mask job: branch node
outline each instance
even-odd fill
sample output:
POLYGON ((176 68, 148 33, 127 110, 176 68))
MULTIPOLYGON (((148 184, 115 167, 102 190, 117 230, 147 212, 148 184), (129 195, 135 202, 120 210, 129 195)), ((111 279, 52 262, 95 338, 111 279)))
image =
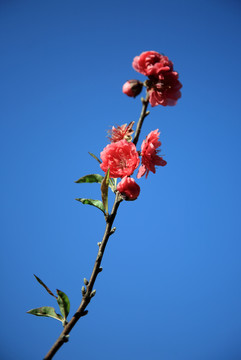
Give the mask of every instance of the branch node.
POLYGON ((62 323, 63 327, 65 327, 68 323, 69 322, 65 319, 62 323))
POLYGON ((110 235, 114 234, 115 230, 116 232, 116 227, 113 227, 110 232, 110 235))
POLYGON ((101 242, 99 242, 96 244, 100 247, 101 246, 101 242))
POLYGON ((108 223, 109 221, 110 223, 113 217, 113 214, 108 214, 106 218, 106 222, 108 223))
POLYGON ((88 314, 88 310, 84 310, 82 314, 82 317, 87 315, 88 314))
POLYGON ((65 341, 65 343, 69 341, 69 335, 62 335, 62 339, 64 343, 65 341))

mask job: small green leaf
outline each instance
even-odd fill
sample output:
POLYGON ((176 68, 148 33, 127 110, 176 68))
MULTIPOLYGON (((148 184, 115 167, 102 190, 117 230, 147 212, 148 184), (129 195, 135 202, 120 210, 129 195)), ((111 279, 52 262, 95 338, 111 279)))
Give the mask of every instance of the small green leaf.
POLYGON ((108 193, 109 179, 109 175, 110 169, 108 169, 103 180, 101 184, 101 188, 102 200, 106 213, 108 214, 108 193))
POLYGON ((89 199, 83 198, 78 198, 75 200, 79 201, 84 204, 88 204, 96 207, 100 209, 105 215, 105 209, 103 204, 102 201, 98 200, 89 199))
POLYGON ((110 178, 109 181, 109 186, 114 193, 116 189, 117 179, 118 178, 110 178))
POLYGON ((101 183, 104 177, 98 174, 89 174, 91 175, 87 175, 82 177, 76 181, 74 182, 77 183, 101 183))
POLYGON ((49 294, 57 299, 57 298, 51 291, 43 282, 43 281, 34 274, 34 275, 36 279, 46 290, 49 294))
POLYGON ((43 307, 32 309, 26 312, 28 313, 37 316, 50 317, 58 320, 62 322, 63 322, 63 319, 61 315, 56 313, 54 308, 52 307, 47 306, 43 307))
POLYGON ((70 302, 67 295, 63 292, 59 290, 56 290, 58 295, 57 302, 58 302, 61 313, 63 315, 64 319, 64 321, 67 317, 69 313, 70 309, 70 302))
POLYGON ((91 156, 101 164, 101 162, 98 158, 98 157, 93 154, 94 153, 88 152, 91 156))

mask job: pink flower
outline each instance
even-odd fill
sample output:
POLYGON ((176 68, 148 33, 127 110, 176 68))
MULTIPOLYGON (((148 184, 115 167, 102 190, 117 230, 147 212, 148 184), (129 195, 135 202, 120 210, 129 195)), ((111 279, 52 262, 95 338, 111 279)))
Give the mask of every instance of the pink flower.
POLYGON ((117 186, 117 191, 119 191, 125 200, 134 200, 138 197, 140 192, 140 188, 138 184, 136 183, 134 179, 129 177, 125 176, 120 182, 117 186))
POLYGON ((114 142, 106 146, 100 155, 102 162, 100 165, 101 169, 105 172, 110 168, 110 177, 115 178, 121 177, 122 178, 125 176, 130 176, 138 166, 140 161, 139 158, 138 153, 134 144, 123 139, 122 141, 114 142))
POLYGON ((123 86, 122 90, 124 94, 128 95, 130 97, 135 97, 141 93, 143 85, 139 80, 128 80, 123 86))
POLYGON ((134 124, 134 121, 132 121, 127 127, 127 124, 126 124, 119 126, 118 125, 116 129, 113 125, 112 130, 108 131, 110 135, 110 137, 109 138, 111 142, 117 142, 121 140, 126 139, 127 141, 131 141, 132 139, 131 135, 135 132, 134 131, 132 128, 134 124))
POLYGON ((147 52, 143 52, 140 56, 136 56, 133 61, 132 65, 134 69, 144 75, 149 76, 154 76, 158 78, 161 73, 168 71, 172 71, 173 69, 173 64, 168 58, 168 57, 158 53, 159 52, 151 51, 145 51, 147 52))
POLYGON ((150 79, 150 81, 147 81, 147 90, 149 94, 149 101, 152 107, 159 105, 168 106, 166 105, 172 106, 176 105, 177 101, 181 96, 180 90, 182 86, 178 79, 178 73, 173 71, 163 73, 161 76, 163 78, 160 80, 150 79))
POLYGON ((149 95, 149 101, 152 107, 159 105, 167 106, 172 106, 176 105, 177 101, 181 96, 180 90, 182 87, 182 85, 178 79, 178 73, 173 70, 173 63, 165 56, 154 51, 146 51, 148 52, 143 52, 140 56, 136 56, 133 61, 133 68, 137 71, 149 77, 149 79, 143 84, 147 87, 147 91, 149 95))
POLYGON ((150 171, 154 172, 156 172, 155 166, 165 166, 167 163, 164 159, 156 154, 160 151, 156 149, 161 146, 161 142, 159 141, 159 137, 160 133, 156 130, 149 133, 149 134, 143 142, 141 146, 142 164, 138 171, 137 178, 141 178, 146 172, 146 179, 150 171))

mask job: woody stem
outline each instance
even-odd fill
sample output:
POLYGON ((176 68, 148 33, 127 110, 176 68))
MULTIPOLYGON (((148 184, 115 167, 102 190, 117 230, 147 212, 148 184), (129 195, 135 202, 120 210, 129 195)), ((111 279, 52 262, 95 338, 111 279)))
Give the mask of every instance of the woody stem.
POLYGON ((85 310, 87 306, 90 302, 93 295, 92 291, 97 277, 101 270, 100 266, 107 243, 110 236, 114 231, 112 227, 119 205, 122 200, 119 196, 119 192, 116 195, 114 204, 110 215, 106 219, 106 226, 104 235, 99 247, 98 253, 96 258, 91 276, 88 284, 86 287, 86 291, 82 298, 82 300, 78 309, 71 319, 67 324, 57 340, 44 358, 44 360, 50 360, 62 346, 66 342, 68 341, 68 336, 71 331, 75 325, 81 317, 86 315, 87 313, 85 310))
POLYGON ((147 91, 146 97, 145 99, 143 98, 141 99, 142 103, 142 108, 139 120, 138 121, 134 137, 133 142, 136 146, 137 144, 141 130, 145 117, 149 115, 150 112, 148 111, 147 110, 148 105, 149 101, 149 95, 147 91))

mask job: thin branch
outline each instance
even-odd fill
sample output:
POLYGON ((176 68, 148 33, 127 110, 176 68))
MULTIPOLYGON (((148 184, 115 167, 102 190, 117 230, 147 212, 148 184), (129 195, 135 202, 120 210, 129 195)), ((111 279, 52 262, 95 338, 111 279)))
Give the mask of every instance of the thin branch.
POLYGON ((143 98, 141 99, 142 103, 142 109, 139 120, 138 121, 135 134, 133 141, 133 142, 136 146, 137 144, 141 130, 145 117, 151 112, 147 111, 146 111, 148 106, 149 100, 149 95, 147 91, 146 97, 145 99, 143 98))
POLYGON ((101 243, 99 249, 95 262, 91 276, 88 284, 86 288, 86 292, 82 298, 81 304, 76 312, 68 323, 64 328, 64 329, 57 340, 44 358, 44 360, 48 360, 53 358, 53 357, 63 344, 68 341, 68 336, 72 329, 80 318, 85 315, 86 315, 85 310, 92 298, 94 293, 92 292, 94 284, 96 280, 97 276, 100 271, 100 267, 103 255, 110 235, 113 233, 111 228, 117 213, 117 210, 122 199, 119 196, 118 192, 116 195, 114 204, 111 213, 106 220, 106 227, 104 235, 101 243))
MULTIPOLYGON (((95 294, 95 289, 93 292, 93 287, 95 283, 96 279, 98 275, 102 269, 100 266, 109 237, 115 232, 115 228, 111 229, 116 216, 119 205, 122 200, 117 192, 111 213, 111 214, 106 217, 106 226, 104 235, 101 243, 98 243, 99 247, 98 253, 96 258, 90 279, 86 287, 86 291, 83 287, 82 296, 82 300, 78 309, 69 322, 65 326, 61 334, 47 354, 44 358, 44 360, 50 360, 62 346, 64 343, 68 342, 69 335, 71 331, 75 325, 81 317, 86 315, 88 311, 85 310, 91 299, 95 294)), ((149 97, 147 92, 146 99, 142 99, 142 109, 140 117, 138 121, 134 138, 133 143, 136 145, 138 141, 142 126, 145 118, 149 113, 147 109, 149 97)))

